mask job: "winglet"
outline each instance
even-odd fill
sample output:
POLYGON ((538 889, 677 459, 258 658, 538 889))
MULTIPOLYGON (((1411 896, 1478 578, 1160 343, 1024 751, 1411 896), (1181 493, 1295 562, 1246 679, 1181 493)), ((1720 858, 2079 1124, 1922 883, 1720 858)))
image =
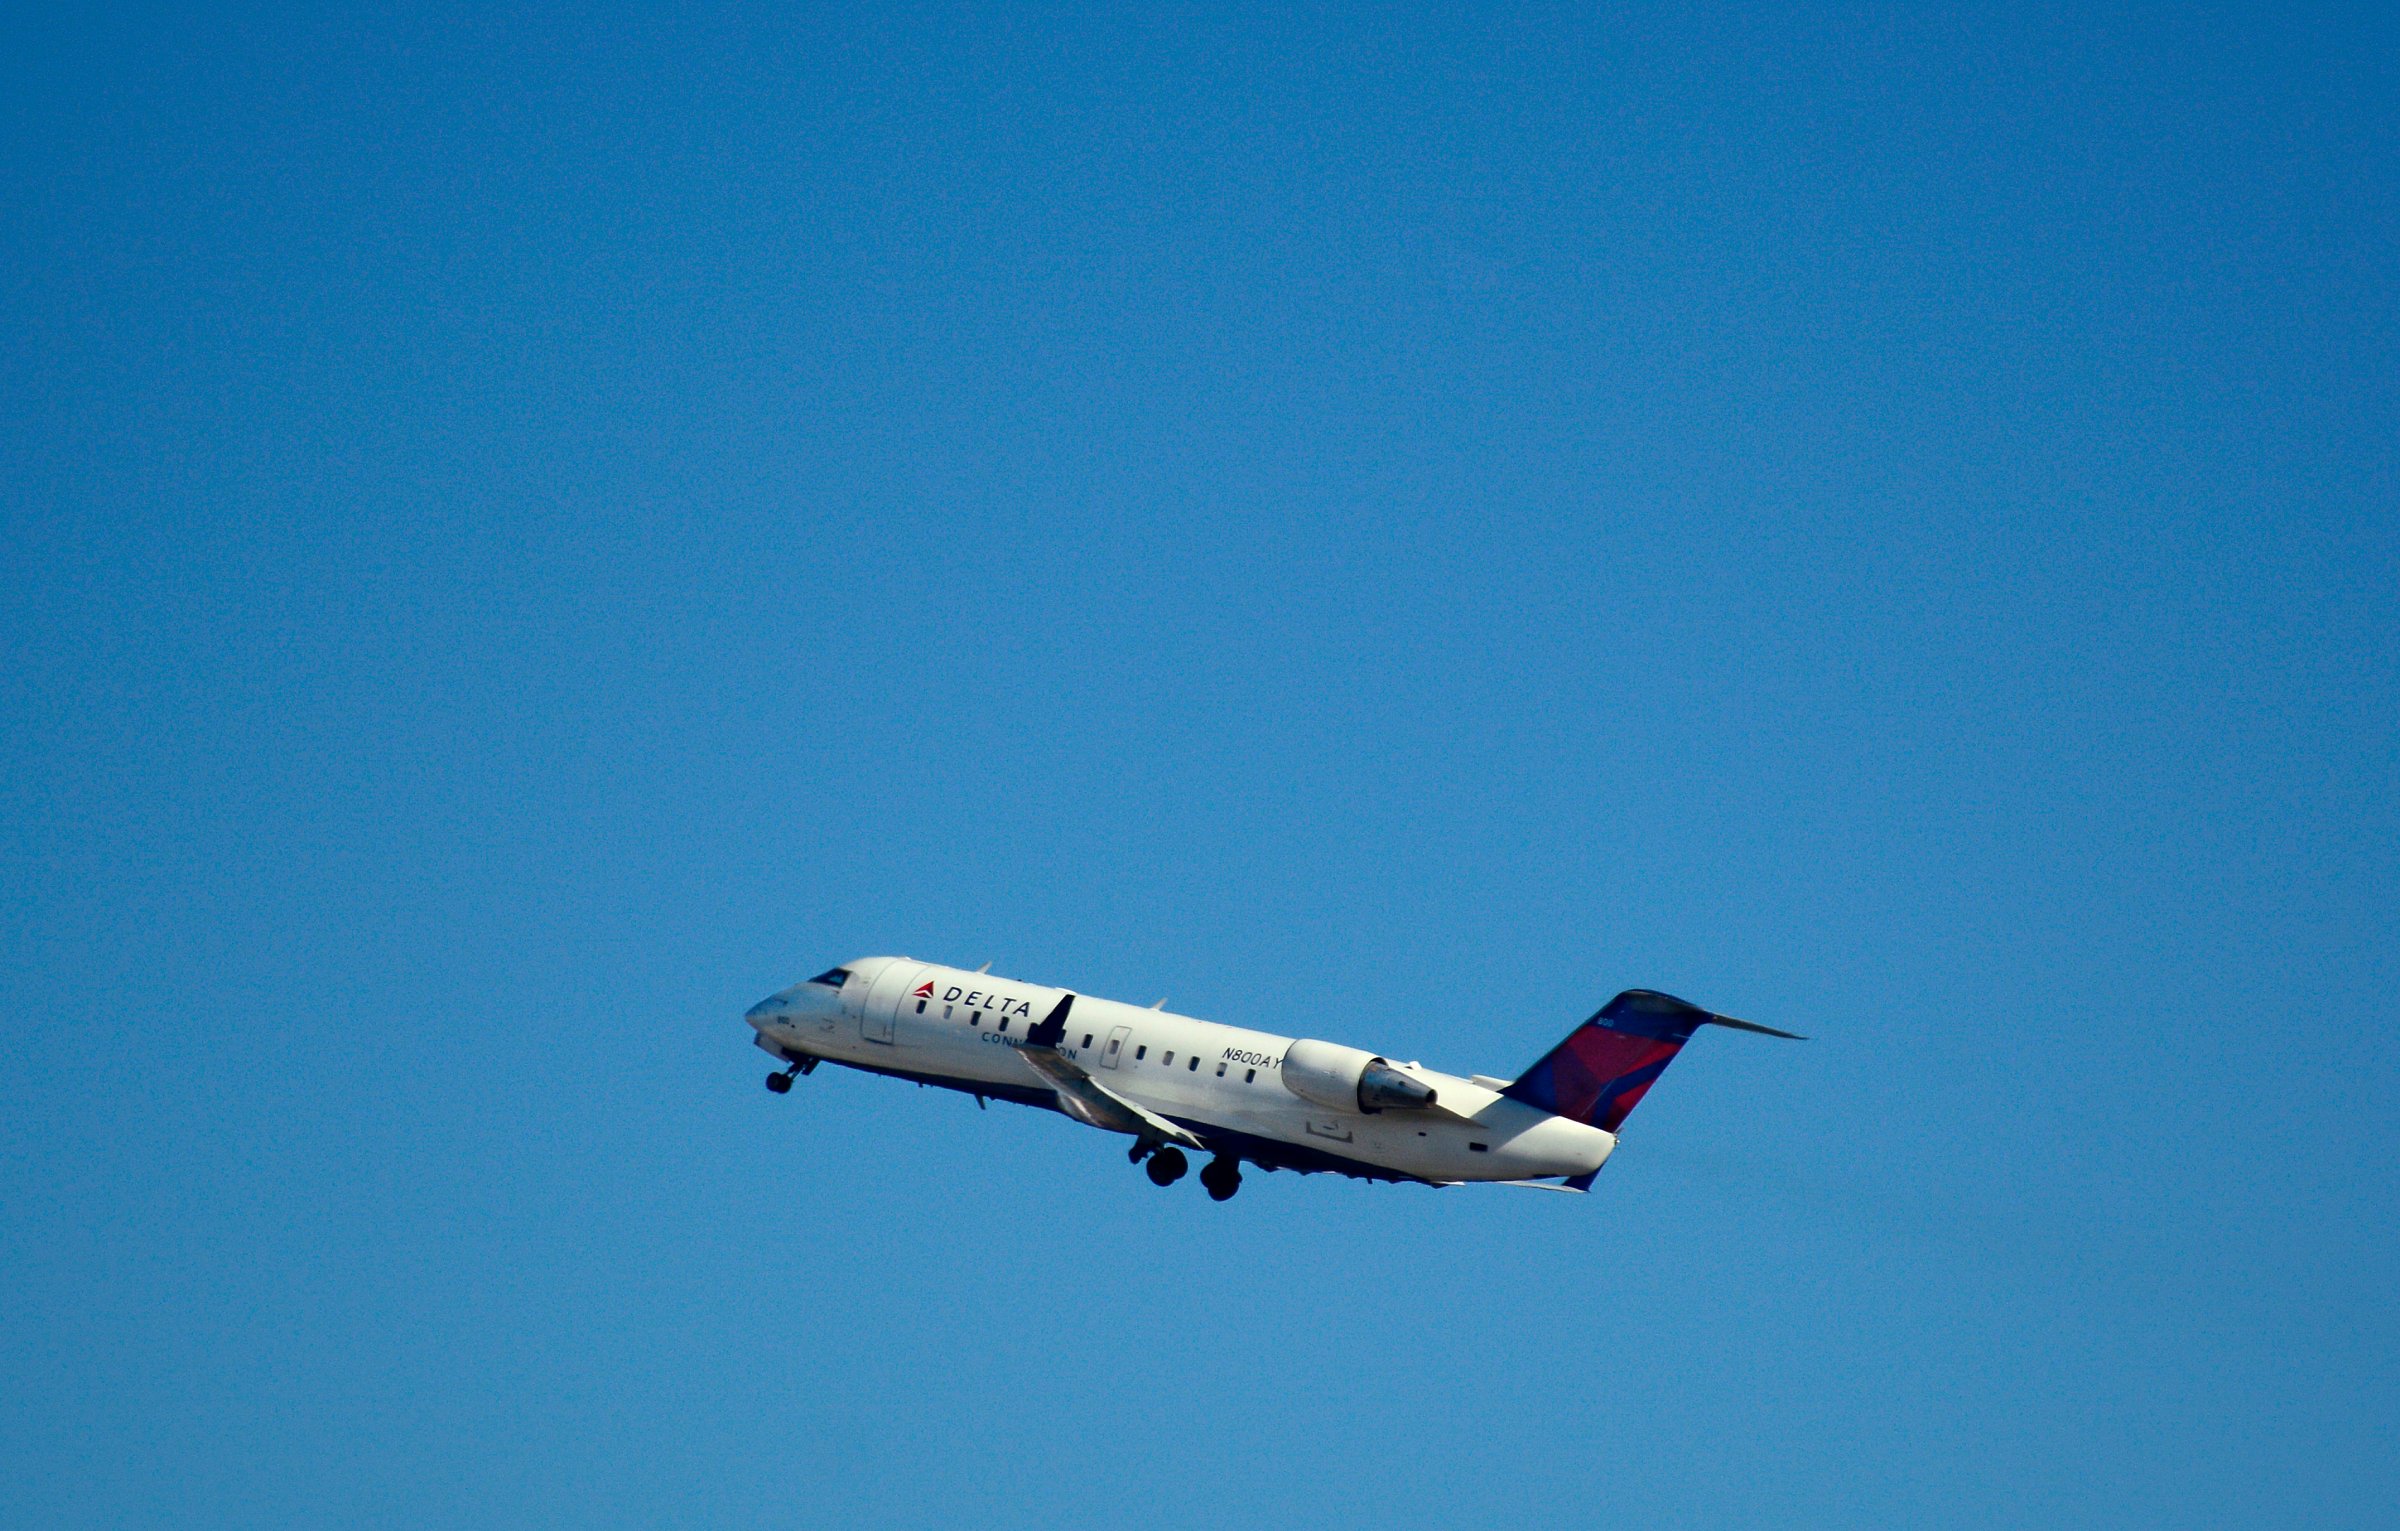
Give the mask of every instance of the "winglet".
POLYGON ((1025 1045, 1031 1047, 1056 1048, 1064 1038, 1066 1020, 1075 997, 1072 993, 1065 994, 1047 1017, 1033 1027, 1026 1035, 1025 1045))

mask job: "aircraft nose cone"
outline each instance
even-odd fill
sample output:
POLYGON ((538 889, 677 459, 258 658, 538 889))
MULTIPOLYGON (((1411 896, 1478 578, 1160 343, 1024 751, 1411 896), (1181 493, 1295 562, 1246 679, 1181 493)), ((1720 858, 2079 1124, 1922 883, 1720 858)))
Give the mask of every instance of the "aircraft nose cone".
POLYGON ((784 1012, 787 1005, 782 995, 775 995, 761 1001, 751 1007, 745 1014, 745 1019, 755 1027, 773 1024, 784 1012))

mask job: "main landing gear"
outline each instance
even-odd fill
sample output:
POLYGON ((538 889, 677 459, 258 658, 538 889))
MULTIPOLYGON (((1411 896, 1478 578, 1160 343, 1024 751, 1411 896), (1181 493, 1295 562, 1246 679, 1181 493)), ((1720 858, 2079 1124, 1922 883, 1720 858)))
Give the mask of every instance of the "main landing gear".
POLYGON ((1213 1201, 1223 1202, 1234 1196, 1240 1188, 1241 1180, 1238 1159, 1228 1155, 1219 1155, 1199 1171, 1199 1179, 1213 1201))
POLYGON ((771 1092, 778 1094, 788 1093, 792 1087, 795 1076, 805 1075, 812 1072, 818 1061, 814 1057, 793 1061, 787 1070, 768 1074, 765 1079, 765 1087, 771 1092))
MULTIPOLYGON (((1180 1148, 1138 1140, 1128 1151, 1128 1159, 1137 1163, 1147 1160, 1146 1172, 1153 1184, 1164 1187, 1177 1183, 1189 1170, 1189 1159, 1180 1148)), ((1239 1160, 1229 1155, 1218 1155, 1198 1173, 1212 1200, 1225 1201, 1240 1188, 1239 1160)))
POLYGON ((1188 1169, 1188 1161, 1182 1150, 1172 1147, 1163 1147, 1151 1156, 1145 1170, 1152 1183, 1161 1187, 1169 1186, 1184 1176, 1188 1169))

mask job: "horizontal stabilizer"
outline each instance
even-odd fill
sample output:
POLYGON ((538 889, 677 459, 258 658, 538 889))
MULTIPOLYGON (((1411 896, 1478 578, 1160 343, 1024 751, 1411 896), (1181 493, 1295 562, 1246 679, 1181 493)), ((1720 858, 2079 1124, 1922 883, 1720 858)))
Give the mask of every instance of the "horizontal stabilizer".
POLYGON ((1806 1036, 1726 1016, 1713 1014, 1706 1017, 1700 1024, 1711 1024, 1789 1040, 1809 1040, 1806 1036))

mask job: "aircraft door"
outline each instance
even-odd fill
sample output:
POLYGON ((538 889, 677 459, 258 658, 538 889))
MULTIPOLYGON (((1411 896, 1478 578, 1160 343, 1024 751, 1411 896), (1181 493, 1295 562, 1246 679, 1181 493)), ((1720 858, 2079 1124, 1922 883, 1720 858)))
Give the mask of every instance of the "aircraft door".
POLYGON ((1110 1030, 1103 1045, 1100 1061, 1103 1067, 1115 1069, 1119 1066, 1124 1045, 1130 1034, 1130 1026, 1117 1026, 1110 1030))
POLYGON ((885 967, 872 986, 860 1011, 860 1029, 863 1040, 890 1045, 895 1041, 895 1022, 901 1006, 926 970, 921 964, 896 961, 885 967))

